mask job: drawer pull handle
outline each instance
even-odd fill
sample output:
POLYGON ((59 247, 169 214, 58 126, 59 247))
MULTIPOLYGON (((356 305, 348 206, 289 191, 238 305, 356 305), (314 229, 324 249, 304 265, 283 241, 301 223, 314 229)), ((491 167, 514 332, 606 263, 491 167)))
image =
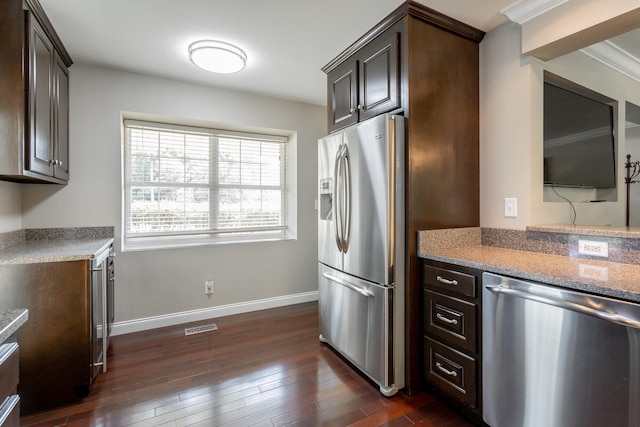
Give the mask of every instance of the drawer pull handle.
POLYGON ((437 319, 442 321, 446 323, 455 325, 459 323, 458 322, 457 319, 450 319, 444 316, 439 313, 436 314, 437 319))
POLYGON ((12 395, 7 397, 4 401, 0 403, 0 425, 4 427, 5 423, 14 410, 19 411, 17 408, 19 404, 20 399, 18 395, 12 395))
POLYGON ((436 367, 442 372, 449 376, 456 377, 458 375, 456 371, 451 371, 447 369, 441 364, 438 362, 436 362, 436 367))
POLYGON ((457 286, 458 284, 459 283, 455 280, 451 280, 441 277, 442 276, 437 276, 437 281, 449 285, 457 286))

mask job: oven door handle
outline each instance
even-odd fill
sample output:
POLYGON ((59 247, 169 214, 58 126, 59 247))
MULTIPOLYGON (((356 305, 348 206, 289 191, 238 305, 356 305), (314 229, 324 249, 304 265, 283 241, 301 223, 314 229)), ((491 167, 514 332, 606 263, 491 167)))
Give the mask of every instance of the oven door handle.
POLYGON ((640 329, 640 321, 618 313, 613 313, 599 310, 586 306, 572 302, 540 295, 501 285, 486 285, 486 289, 496 294, 500 294, 533 301, 573 311, 623 326, 638 329, 640 329))

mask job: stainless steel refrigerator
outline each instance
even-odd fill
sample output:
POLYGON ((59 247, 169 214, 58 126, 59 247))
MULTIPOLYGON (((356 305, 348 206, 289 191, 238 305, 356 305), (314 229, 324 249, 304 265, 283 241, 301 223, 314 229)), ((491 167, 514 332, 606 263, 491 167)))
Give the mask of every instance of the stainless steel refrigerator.
POLYGON ((404 386, 404 138, 404 117, 385 114, 370 119, 320 139, 318 147, 318 194, 319 318, 320 340, 330 345, 378 385, 382 394, 391 396, 404 386))

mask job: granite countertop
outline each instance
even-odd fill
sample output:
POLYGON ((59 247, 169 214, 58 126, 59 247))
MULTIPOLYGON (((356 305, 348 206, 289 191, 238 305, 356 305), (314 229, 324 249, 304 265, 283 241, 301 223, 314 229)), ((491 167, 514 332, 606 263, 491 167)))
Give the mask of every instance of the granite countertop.
POLYGON ((97 238, 95 239, 65 240, 40 240, 28 241, 6 248, 0 252, 0 265, 5 264, 26 264, 52 262, 83 260, 90 259, 105 249, 113 242, 114 238, 97 238))
POLYGON ((13 334, 27 321, 28 317, 28 309, 16 309, 14 310, 9 310, 4 312, 0 312, 0 344, 2 344, 13 334))
POLYGON ((423 258, 479 269, 488 272, 545 283, 606 296, 623 299, 640 303, 640 266, 627 264, 566 256, 480 245, 462 246, 464 247, 419 249, 418 255, 423 258))
POLYGON ((110 246, 114 241, 112 227, 95 227, 93 228, 63 229, 46 229, 24 230, 0 235, 0 265, 11 264, 26 264, 83 260, 89 260, 110 246))

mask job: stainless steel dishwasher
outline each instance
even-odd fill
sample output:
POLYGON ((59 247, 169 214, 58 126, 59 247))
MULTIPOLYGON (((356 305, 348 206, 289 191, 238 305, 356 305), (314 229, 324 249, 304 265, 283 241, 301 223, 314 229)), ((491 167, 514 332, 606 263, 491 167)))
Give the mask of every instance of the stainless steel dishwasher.
POLYGON ((492 427, 537 427, 640 426, 640 305, 551 286, 483 273, 483 335, 483 419, 492 427))

